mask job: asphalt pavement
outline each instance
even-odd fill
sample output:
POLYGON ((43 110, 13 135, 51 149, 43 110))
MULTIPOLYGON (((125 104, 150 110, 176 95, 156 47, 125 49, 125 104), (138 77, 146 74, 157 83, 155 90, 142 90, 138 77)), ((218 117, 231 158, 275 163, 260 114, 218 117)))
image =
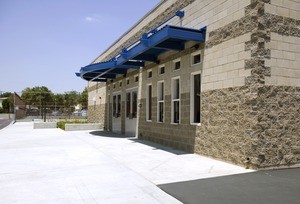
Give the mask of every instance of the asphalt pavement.
POLYGON ((296 168, 294 169, 276 170, 260 171, 251 173, 227 176, 189 181, 160 185, 158 186, 164 191, 186 204, 300 204, 300 168, 296 168))
POLYGON ((0 118, 0 129, 2 129, 8 126, 12 121, 12 119, 6 119, 0 118))

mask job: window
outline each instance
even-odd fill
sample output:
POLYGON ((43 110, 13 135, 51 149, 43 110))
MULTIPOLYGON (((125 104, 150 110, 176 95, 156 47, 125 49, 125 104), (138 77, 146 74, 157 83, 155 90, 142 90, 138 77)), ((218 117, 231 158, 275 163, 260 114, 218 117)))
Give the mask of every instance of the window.
POLYGON ((113 115, 116 119, 117 118, 120 116, 121 112, 121 95, 120 93, 118 94, 113 95, 113 115))
POLYGON ((117 117, 119 117, 121 113, 121 94, 118 94, 117 97, 117 117))
POLYGON ((191 124, 196 124, 200 123, 200 117, 201 99, 200 95, 201 93, 201 75, 200 73, 196 73, 191 75, 191 88, 190 95, 191 93, 190 102, 190 114, 191 124))
POLYGON ((138 117, 137 116, 137 91, 128 91, 126 94, 126 117, 130 119, 138 117))
POLYGON ((111 102, 111 98, 109 93, 107 98, 108 102, 108 113, 107 117, 108 115, 108 121, 111 116, 111 104, 110 106, 111 102))
POLYGON ((108 85, 108 90, 110 90, 110 85, 108 85))
POLYGON ((157 88, 158 89, 157 92, 158 95, 157 100, 157 121, 162 123, 163 121, 164 123, 164 83, 165 82, 161 81, 159 83, 158 81, 157 88))
POLYGON ((122 87, 122 81, 119 82, 119 87, 122 87))
POLYGON ((161 75, 165 73, 165 65, 161 65, 158 70, 159 70, 159 75, 161 75))
POLYGON ((191 57, 191 65, 195 65, 201 63, 201 54, 198 50, 198 52, 192 54, 191 57))
POLYGON ((180 123, 180 78, 178 77, 172 79, 171 96, 172 102, 171 106, 172 110, 171 115, 172 120, 171 122, 176 124, 180 123))
POLYGON ((131 110, 130 106, 131 108, 131 93, 129 92, 127 93, 126 94, 126 117, 129 118, 130 116, 131 110))
POLYGON ((137 117, 137 91, 133 91, 132 94, 132 117, 135 118, 137 117))
POLYGON ((178 60, 174 60, 173 63, 173 70, 179 70, 181 68, 181 64, 180 59, 176 59, 178 60))
POLYGON ((129 78, 126 78, 126 84, 129 85, 130 83, 130 82, 129 78))
POLYGON ((116 96, 115 94, 113 97, 113 116, 116 117, 117 107, 116 109, 117 105, 116 96))
POLYGON ((113 89, 117 88, 116 87, 116 84, 114 82, 113 84, 113 89))
POLYGON ((150 84, 147 85, 147 90, 146 105, 146 119, 147 121, 151 121, 152 119, 152 85, 150 84))
POLYGON ((134 81, 137 82, 139 81, 139 76, 137 75, 134 76, 134 81))
POLYGON ((148 70, 147 73, 147 78, 152 78, 152 70, 148 70))

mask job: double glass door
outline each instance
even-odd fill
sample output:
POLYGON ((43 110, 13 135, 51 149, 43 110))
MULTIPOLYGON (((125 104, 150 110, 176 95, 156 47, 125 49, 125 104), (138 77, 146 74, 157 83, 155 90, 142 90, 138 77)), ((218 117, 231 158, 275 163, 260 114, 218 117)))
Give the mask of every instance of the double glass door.
POLYGON ((135 88, 126 91, 126 106, 125 125, 125 134, 133 136, 135 136, 136 132, 137 118, 137 109, 138 105, 137 102, 138 96, 137 98, 138 91, 137 93, 137 88, 135 88))

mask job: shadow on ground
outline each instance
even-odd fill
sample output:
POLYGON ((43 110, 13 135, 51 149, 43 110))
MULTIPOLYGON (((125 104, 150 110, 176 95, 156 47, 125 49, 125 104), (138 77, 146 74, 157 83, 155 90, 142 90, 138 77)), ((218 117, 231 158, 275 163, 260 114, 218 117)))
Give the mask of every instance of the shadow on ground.
POLYGON ((150 146, 154 149, 152 150, 161 150, 165 151, 178 155, 189 154, 189 153, 182 151, 174 149, 170 147, 165 146, 152 142, 144 140, 142 140, 135 138, 130 138, 131 141, 143 144, 149 146, 150 146))
POLYGON ((132 138, 132 136, 128 136, 123 134, 120 134, 108 131, 93 131, 89 133, 91 134, 91 135, 103 137, 116 138, 132 138))
POLYGON ((186 204, 207 204, 214 203, 231 204, 236 203, 251 204, 255 203, 272 204, 279 204, 286 203, 293 204, 299 203, 300 197, 300 168, 295 169, 275 170, 264 171, 260 171, 252 173, 243 174, 219 177, 215 178, 204 179, 182 182, 159 185, 160 188, 177 199, 186 204))
POLYGON ((138 143, 149 146, 153 148, 153 150, 161 150, 166 151, 170 153, 178 155, 189 154, 189 153, 171 148, 171 147, 164 146, 153 142, 142 140, 139 139, 132 136, 124 135, 125 134, 120 134, 109 131, 94 131, 90 132, 91 135, 100 137, 119 138, 127 138, 134 143, 138 143))

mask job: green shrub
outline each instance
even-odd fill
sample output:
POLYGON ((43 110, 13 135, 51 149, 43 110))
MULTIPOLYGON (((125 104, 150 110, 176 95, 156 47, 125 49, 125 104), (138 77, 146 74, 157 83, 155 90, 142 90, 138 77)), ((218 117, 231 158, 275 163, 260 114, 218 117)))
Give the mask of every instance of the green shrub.
POLYGON ((61 121, 57 122, 57 128, 59 128, 65 130, 65 124, 68 123, 64 121, 61 121))
POLYGON ((58 122, 57 123, 57 128, 61 128, 61 129, 65 130, 65 124, 80 124, 87 123, 87 119, 66 119, 62 120, 58 122))

